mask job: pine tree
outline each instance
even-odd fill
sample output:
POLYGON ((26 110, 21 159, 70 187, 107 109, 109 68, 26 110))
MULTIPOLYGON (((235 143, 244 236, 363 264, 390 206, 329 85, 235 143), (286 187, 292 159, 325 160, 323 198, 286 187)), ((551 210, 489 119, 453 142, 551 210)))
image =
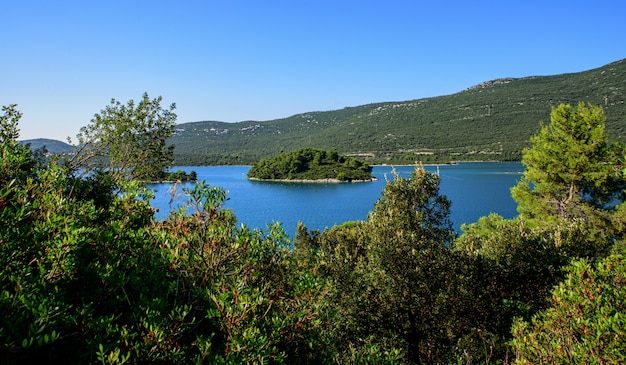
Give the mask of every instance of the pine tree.
POLYGON ((548 224, 566 220, 577 220, 587 222, 605 230, 610 228, 610 214, 616 202, 623 201, 624 179, 617 169, 624 149, 622 145, 610 142, 605 131, 605 116, 602 107, 580 103, 575 107, 562 104, 552 110, 550 125, 542 125, 540 132, 531 138, 532 147, 523 151, 522 163, 526 166, 524 176, 512 190, 512 195, 518 204, 518 210, 522 218, 535 223, 548 224))

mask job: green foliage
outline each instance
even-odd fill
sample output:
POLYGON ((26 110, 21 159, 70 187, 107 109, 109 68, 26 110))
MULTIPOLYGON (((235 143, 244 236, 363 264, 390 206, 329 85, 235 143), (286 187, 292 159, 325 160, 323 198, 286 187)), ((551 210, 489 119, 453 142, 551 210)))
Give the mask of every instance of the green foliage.
POLYGON ((533 227, 521 218, 506 220, 497 215, 493 214, 487 217, 480 218, 478 222, 462 227, 464 232, 454 243, 454 249, 475 260, 473 265, 480 267, 485 297, 490 299, 490 303, 482 303, 491 307, 493 312, 491 327, 482 329, 498 335, 503 339, 508 338, 511 324, 514 317, 528 318, 548 305, 547 298, 552 287, 564 278, 563 268, 574 258, 592 258, 605 256, 611 247, 608 241, 591 241, 586 238, 592 236, 585 225, 578 222, 562 222, 556 226, 533 227))
POLYGON ((396 176, 386 186, 367 221, 340 226, 323 232, 317 240, 324 254, 325 270, 333 285, 330 300, 334 317, 329 337, 342 339, 335 349, 340 362, 361 361, 375 363, 446 363, 452 360, 457 338, 479 326, 480 320, 469 313, 468 308, 474 299, 466 294, 472 278, 464 259, 448 248, 455 235, 449 220, 449 201, 438 193, 439 177, 419 168, 407 179, 396 176), (379 353, 377 358, 370 357, 373 351, 379 353))
POLYGON ((166 141, 173 133, 177 116, 174 112, 175 104, 171 105, 169 109, 163 109, 160 104, 163 98, 150 99, 146 92, 137 104, 132 99, 125 105, 113 99, 109 105, 93 118, 88 126, 83 127, 77 136, 78 142, 76 153, 69 163, 73 169, 85 169, 89 171, 94 168, 104 166, 113 175, 116 180, 125 179, 154 180, 173 162, 173 146, 167 146, 166 141))
POLYGON ((3 363, 211 363, 251 363, 320 362, 321 339, 316 335, 322 326, 319 303, 326 294, 325 281, 303 272, 288 249, 289 243, 281 226, 270 227, 267 233, 235 227, 236 220, 231 212, 222 208, 226 191, 200 183, 187 191, 194 209, 193 215, 176 213, 163 222, 154 222, 152 210, 148 203, 151 194, 137 182, 116 181, 109 172, 99 171, 85 178, 76 178, 56 164, 36 171, 29 163, 29 151, 16 143, 18 114, 11 108, 2 120, 2 148, 4 163, 0 185, 0 269, 0 357, 3 363))
POLYGON ((168 234, 163 239, 165 247, 164 253, 180 274, 180 284, 191 289, 194 297, 207 308, 204 314, 204 334, 196 338, 194 344, 200 351, 199 357, 204 361, 212 363, 272 362, 281 363, 291 358, 295 361, 301 361, 314 354, 314 331, 322 325, 314 305, 323 294, 323 285, 309 276, 293 271, 297 265, 288 249, 289 243, 282 228, 277 225, 270 227, 267 236, 259 231, 251 231, 244 227, 238 229, 234 227, 235 220, 231 213, 221 208, 226 196, 225 190, 200 183, 192 190, 188 191, 195 213, 190 217, 179 213, 161 224, 168 234))
POLYGON ((271 159, 263 159, 252 166, 248 173, 248 178, 264 180, 324 180, 351 181, 355 180, 364 181, 368 181, 373 178, 371 174, 372 166, 354 158, 341 156, 335 151, 329 151, 307 148, 279 155, 271 159))
MULTIPOLYGON (((494 214, 464 228, 463 236, 457 238, 450 223, 450 201, 439 193, 439 177, 418 167, 408 179, 393 175, 366 221, 348 222, 319 233, 299 224, 295 241, 290 242, 279 223, 258 231, 239 224, 231 211, 223 207, 229 196, 224 189, 200 182, 184 191, 190 204, 157 223, 149 203, 153 193, 140 182, 117 177, 111 169, 96 169, 84 177, 58 163, 39 165, 28 148, 17 143, 19 112, 11 105, 0 119, 0 313, 0 357, 2 363, 205 364, 275 363, 304 364, 346 363, 396 364, 507 363, 517 355, 517 363, 578 363, 587 362, 618 363, 624 361, 624 247, 617 240, 624 231, 626 206, 617 190, 620 174, 609 185, 601 172, 593 175, 582 200, 594 197, 593 208, 608 212, 607 224, 595 217, 555 217, 545 221, 522 216, 508 221, 494 214)), ((303 169, 305 165, 328 166, 334 163, 362 170, 370 166, 329 151, 305 150, 281 159, 276 168, 303 169)), ((534 142, 546 151, 560 139, 544 143, 538 136, 534 142)), ((547 168, 537 162, 528 176, 547 168)))
POLYGON ((11 184, 17 181, 23 181, 31 173, 35 166, 34 162, 31 158, 31 152, 27 147, 20 145, 17 141, 19 134, 18 124, 22 114, 16 109, 17 105, 2 106, 3 115, 0 116, 0 166, 2 173, 0 176, 0 182, 4 184, 8 183, 11 184))
MULTIPOLYGON (((623 145, 609 143, 604 128, 604 116, 602 108, 581 103, 575 108, 563 104, 553 109, 550 126, 542 126, 541 131, 531 139, 532 147, 524 150, 522 162, 526 165, 524 176, 512 190, 512 195, 519 204, 520 217, 512 220, 505 220, 495 214, 482 218, 476 223, 463 227, 464 233, 454 244, 456 250, 476 259, 487 273, 485 291, 492 300, 491 307, 497 319, 489 330, 505 338, 514 317, 529 319, 536 313, 548 307, 550 289, 564 279, 563 269, 573 259, 597 260, 607 255, 615 241, 623 237, 624 177, 617 167, 623 152, 623 145)), ((530 361, 553 362, 535 358, 530 361)))
POLYGON ((616 200, 623 200, 624 177, 614 168, 622 163, 620 159, 624 150, 623 144, 609 144, 605 129, 605 118, 602 108, 581 103, 576 108, 563 104, 553 109, 550 124, 542 127, 540 132, 531 138, 532 147, 523 151, 522 163, 526 166, 523 179, 512 189, 513 198, 519 203, 518 210, 523 218, 533 221, 539 221, 543 224, 560 220, 583 220, 609 238, 613 237, 610 214, 616 200))
POLYGON ((610 256, 594 264, 584 260, 575 260, 569 268, 566 279, 552 291, 551 307, 533 317, 532 322, 517 320, 513 328, 514 339, 512 343, 516 352, 516 364, 546 363, 555 364, 617 364, 626 362, 626 344, 623 339, 626 334, 626 279, 624 275, 626 267, 623 247, 610 256))
POLYGON ((547 119, 552 107, 564 103, 574 105, 582 100, 604 107, 607 118, 607 130, 616 141, 626 142, 626 105, 624 99, 626 80, 626 62, 622 60, 599 68, 583 72, 550 76, 502 79, 485 82, 455 94, 407 101, 378 103, 320 112, 309 112, 271 121, 230 123, 210 121, 179 124, 170 142, 176 145, 177 165, 230 164, 252 164, 263 158, 269 158, 280 153, 314 146, 326 150, 336 150, 343 155, 357 155, 376 163, 408 164, 475 160, 520 160, 522 149, 528 145, 529 138, 538 130, 537 121, 547 119))

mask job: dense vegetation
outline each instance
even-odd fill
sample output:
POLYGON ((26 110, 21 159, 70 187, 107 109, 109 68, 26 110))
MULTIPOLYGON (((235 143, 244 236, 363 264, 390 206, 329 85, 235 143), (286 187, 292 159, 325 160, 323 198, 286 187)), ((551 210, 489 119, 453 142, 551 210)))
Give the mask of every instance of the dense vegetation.
POLYGON ((371 174, 372 166, 352 157, 341 156, 335 151, 328 151, 310 148, 306 148, 282 154, 270 159, 263 159, 252 166, 248 173, 248 178, 252 179, 267 180, 299 180, 322 181, 335 180, 340 182, 349 181, 369 181, 374 178, 371 174))
POLYGON ((337 151, 342 154, 367 158, 374 163, 426 163, 471 160, 520 160, 522 148, 529 146, 529 138, 538 131, 538 121, 547 121, 552 108, 562 103, 574 105, 581 101, 587 101, 603 107, 607 115, 606 127, 609 134, 615 141, 626 142, 626 106, 624 102, 626 91, 626 61, 622 60, 599 68, 583 72, 550 76, 500 79, 482 83, 455 94, 409 101, 377 103, 323 112, 310 112, 272 121, 229 123, 210 121, 178 124, 170 142, 176 146, 175 157, 177 165, 251 164, 282 152, 311 147, 337 151))
POLYGON ((319 233, 300 225, 293 244, 278 224, 254 232, 238 224, 232 212, 222 207, 228 196, 223 189, 199 183, 186 191, 190 205, 157 222, 148 203, 151 193, 134 180, 116 178, 111 169, 96 169, 83 176, 66 163, 41 164, 28 148, 17 143, 19 114, 15 106, 4 107, 0 120, 0 326, 0 362, 8 364, 53 363, 290 364, 521 364, 624 363, 626 359, 626 259, 625 146, 607 139, 602 108, 592 105, 559 105, 521 157, 527 171, 513 193, 521 215, 509 221, 493 214, 465 227, 458 238, 449 219, 451 202, 439 193, 439 177, 418 167, 409 178, 393 177, 365 221, 345 223, 319 233))
POLYGON ((158 174, 150 181, 182 181, 180 182, 189 181, 197 181, 197 174, 194 170, 188 173, 183 170, 178 170, 174 171, 164 171, 158 174))

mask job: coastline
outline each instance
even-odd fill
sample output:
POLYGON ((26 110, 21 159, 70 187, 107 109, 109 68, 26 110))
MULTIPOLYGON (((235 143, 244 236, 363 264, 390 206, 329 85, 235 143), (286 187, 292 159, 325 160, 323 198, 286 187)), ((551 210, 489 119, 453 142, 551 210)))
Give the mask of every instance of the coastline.
POLYGON ((248 177, 247 179, 251 181, 270 182, 276 182, 299 183, 339 183, 337 184, 346 183, 361 183, 377 181, 377 178, 373 177, 371 179, 363 180, 346 180, 342 181, 334 178, 316 179, 266 179, 252 178, 248 177))

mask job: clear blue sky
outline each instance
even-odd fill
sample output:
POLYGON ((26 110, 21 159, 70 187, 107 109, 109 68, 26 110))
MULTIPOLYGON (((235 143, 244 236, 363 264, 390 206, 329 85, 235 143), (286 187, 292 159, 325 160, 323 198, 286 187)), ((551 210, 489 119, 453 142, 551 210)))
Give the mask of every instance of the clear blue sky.
POLYGON ((478 83, 496 78, 569 73, 592 69, 626 57, 626 2, 622 0, 430 1, 407 0, 223 1, 117 1, 50 1, 1 1, 0 105, 17 104, 24 115, 20 124, 21 139, 48 138, 63 140, 72 137, 114 98, 123 102, 140 99, 143 92, 163 97, 163 105, 177 104, 178 123, 206 120, 232 121, 276 119, 303 112, 330 110, 376 102, 408 100, 455 93, 478 83))

